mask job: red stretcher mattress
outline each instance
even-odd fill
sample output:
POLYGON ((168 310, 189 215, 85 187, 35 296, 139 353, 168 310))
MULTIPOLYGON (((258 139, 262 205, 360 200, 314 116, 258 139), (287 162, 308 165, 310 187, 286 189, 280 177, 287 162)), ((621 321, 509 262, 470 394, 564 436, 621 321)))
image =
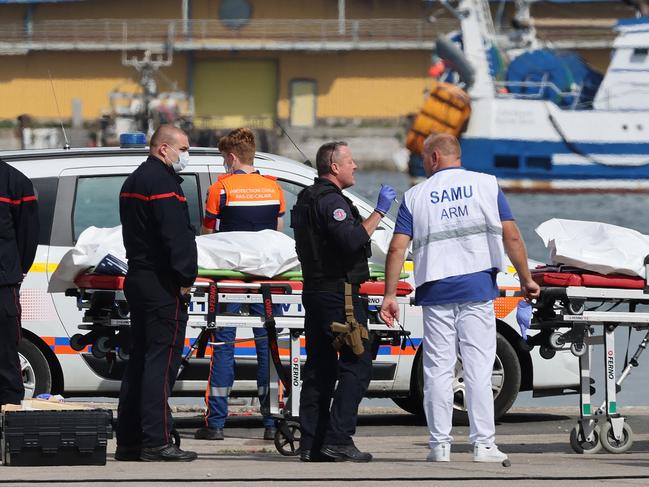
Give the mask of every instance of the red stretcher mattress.
POLYGON ((637 277, 613 274, 609 275, 605 275, 572 269, 568 271, 554 268, 550 270, 543 268, 532 270, 532 276, 535 282, 541 286, 561 287, 576 286, 587 287, 610 288, 635 289, 644 289, 645 285, 645 281, 642 277, 637 277))
MULTIPOLYGON (((117 276, 94 274, 85 274, 78 277, 75 282, 78 288, 85 289, 118 290, 123 289, 125 276, 117 276)), ((359 291, 360 295, 366 295, 383 296, 385 285, 384 281, 369 281, 362 284, 359 291)), ((303 286, 302 281, 285 281, 269 280, 267 281, 253 281, 256 283, 263 283, 279 285, 288 285, 294 291, 301 291, 303 286)), ((406 281, 398 281, 397 286, 397 296, 407 296, 413 291, 413 287, 406 281)), ((229 289, 220 287, 219 292, 240 292, 241 288, 233 288, 229 289)), ((226 280, 219 280, 219 283, 242 283, 246 281, 228 279, 226 280)), ((198 277, 195 282, 213 282, 212 279, 198 277)), ((274 293, 283 293, 282 288, 279 286, 271 291, 274 293)), ((255 292, 253 290, 246 292, 255 292)))

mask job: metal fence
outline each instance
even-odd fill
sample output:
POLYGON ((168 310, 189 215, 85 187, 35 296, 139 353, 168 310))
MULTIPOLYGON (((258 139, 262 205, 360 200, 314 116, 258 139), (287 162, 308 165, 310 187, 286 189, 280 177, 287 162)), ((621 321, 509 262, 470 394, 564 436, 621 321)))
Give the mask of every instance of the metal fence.
POLYGON ((130 44, 168 43, 201 44, 223 42, 269 42, 343 42, 352 43, 378 41, 402 41, 430 43, 440 34, 446 33, 458 27, 457 22, 450 20, 442 20, 432 23, 418 19, 365 19, 344 21, 320 19, 268 19, 252 20, 240 28, 232 28, 215 19, 194 20, 184 21, 179 19, 169 20, 162 19, 150 20, 99 19, 95 20, 63 20, 36 22, 29 30, 19 24, 0 24, 0 44, 26 44, 30 43, 42 45, 63 43, 77 45, 82 48, 84 44, 120 45, 126 41, 130 44))
MULTIPOLYGON (((27 49, 69 49, 90 50, 94 49, 153 48, 164 50, 171 47, 178 50, 193 49, 297 49, 301 47, 316 49, 389 48, 428 48, 432 46, 436 37, 459 28, 459 22, 450 18, 439 18, 434 22, 418 19, 361 19, 340 21, 336 19, 252 19, 240 28, 229 27, 217 19, 182 20, 178 19, 125 20, 120 19, 59 20, 36 22, 28 27, 22 24, 0 22, 0 51, 27 49)), ((604 47, 612 45, 613 34, 607 25, 587 27, 583 25, 579 28, 537 28, 539 38, 565 47, 604 47)))

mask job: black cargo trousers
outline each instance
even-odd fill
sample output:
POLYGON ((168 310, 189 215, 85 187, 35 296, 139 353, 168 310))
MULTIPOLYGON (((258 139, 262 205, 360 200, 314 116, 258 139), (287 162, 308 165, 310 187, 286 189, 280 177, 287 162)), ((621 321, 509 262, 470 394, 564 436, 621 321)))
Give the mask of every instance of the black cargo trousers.
POLYGON ((19 299, 19 285, 6 285, 0 287, 0 405, 9 404, 19 404, 24 396, 24 390, 21 367, 17 349, 22 336, 21 329, 21 309, 19 299))
POLYGON ((175 303, 162 306, 155 304, 159 297, 150 295, 157 286, 151 284, 150 273, 129 272, 125 285, 125 295, 129 304, 131 325, 131 349, 121 386, 118 412, 117 439, 118 446, 131 447, 139 446, 146 448, 163 446, 170 442, 173 428, 173 420, 168 403, 182 359, 187 321, 187 305, 181 295, 175 296, 175 303))
MULTIPOLYGON (((372 359, 367 340, 364 340, 365 349, 362 355, 358 356, 345 344, 338 354, 333 346, 334 335, 330 327, 333 321, 345 323, 344 293, 324 292, 303 292, 302 299, 305 310, 305 333, 307 358, 302 373, 303 382, 300 400, 300 419, 302 428, 301 449, 314 452, 319 451, 323 444, 332 445, 346 445, 353 444, 352 438, 356 429, 358 407, 370 383, 372 359)), ((366 305, 355 292, 353 298, 355 319, 362 324, 366 324, 367 318, 366 305)))

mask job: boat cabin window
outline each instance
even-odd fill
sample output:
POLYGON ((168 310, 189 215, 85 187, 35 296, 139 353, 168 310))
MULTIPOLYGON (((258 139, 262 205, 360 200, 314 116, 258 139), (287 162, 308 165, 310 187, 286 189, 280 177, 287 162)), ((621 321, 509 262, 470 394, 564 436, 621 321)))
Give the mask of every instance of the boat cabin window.
POLYGON ((641 48, 634 48, 632 54, 631 59, 630 61, 634 63, 643 63, 646 61, 649 54, 649 48, 643 47, 641 48))
POLYGON ((552 166, 551 158, 546 156, 532 156, 526 158, 526 165, 528 169, 536 169, 549 171, 552 166))
POLYGON ((515 169, 519 169, 520 164, 519 157, 514 155, 494 155, 494 166, 498 168, 515 169))

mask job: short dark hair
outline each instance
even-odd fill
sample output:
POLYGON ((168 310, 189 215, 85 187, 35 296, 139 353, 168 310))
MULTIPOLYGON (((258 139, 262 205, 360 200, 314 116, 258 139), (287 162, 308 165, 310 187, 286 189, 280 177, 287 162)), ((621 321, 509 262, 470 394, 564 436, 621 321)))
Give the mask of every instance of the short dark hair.
POLYGON ((316 157, 316 166, 318 175, 322 176, 330 173, 334 155, 336 151, 339 147, 348 146, 347 142, 343 141, 335 141, 333 142, 329 142, 324 144, 318 149, 316 157))

